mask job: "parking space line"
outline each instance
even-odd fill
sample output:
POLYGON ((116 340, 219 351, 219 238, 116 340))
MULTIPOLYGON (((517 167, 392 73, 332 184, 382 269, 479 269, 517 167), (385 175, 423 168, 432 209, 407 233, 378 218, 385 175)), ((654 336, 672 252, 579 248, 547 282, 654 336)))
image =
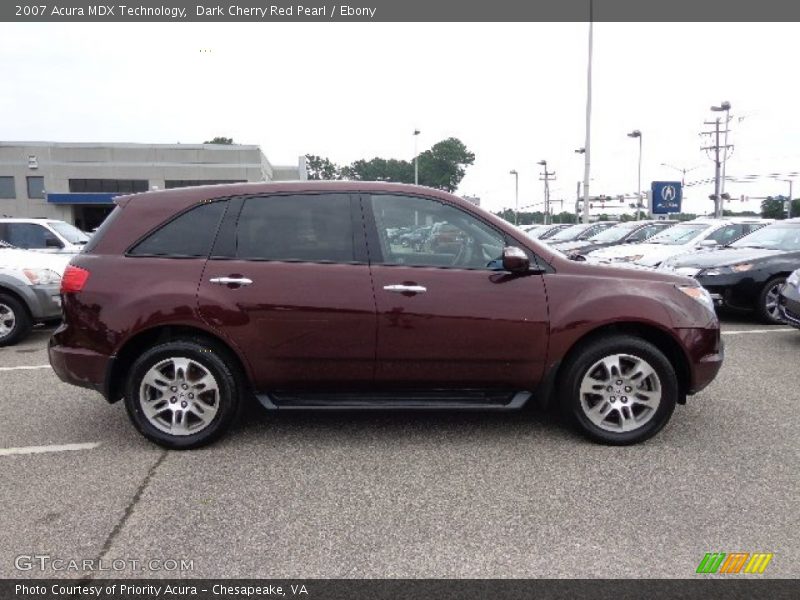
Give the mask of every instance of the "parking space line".
POLYGON ((57 452, 71 451, 88 450, 93 449, 99 446, 101 442, 94 442, 92 443, 81 443, 58 445, 21 447, 0 449, 0 456, 35 454, 57 452))
POLYGON ((744 330, 722 331, 721 334, 724 335, 755 334, 767 333, 780 332, 790 332, 796 330, 792 328, 775 328, 773 329, 766 329, 744 330))
POLYGON ((50 369, 51 367, 49 364, 47 365, 20 366, 10 367, 0 367, 0 372, 6 371, 23 370, 31 370, 46 369, 50 369))

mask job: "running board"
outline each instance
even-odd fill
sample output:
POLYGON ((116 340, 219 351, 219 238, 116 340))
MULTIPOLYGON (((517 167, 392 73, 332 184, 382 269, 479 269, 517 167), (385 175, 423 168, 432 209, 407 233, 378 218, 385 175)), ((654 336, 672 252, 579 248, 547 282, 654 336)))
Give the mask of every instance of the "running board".
POLYGON ((340 393, 279 391, 255 395, 266 410, 512 410, 517 410, 523 407, 531 397, 532 393, 527 391, 439 390, 421 392, 354 392, 340 393))

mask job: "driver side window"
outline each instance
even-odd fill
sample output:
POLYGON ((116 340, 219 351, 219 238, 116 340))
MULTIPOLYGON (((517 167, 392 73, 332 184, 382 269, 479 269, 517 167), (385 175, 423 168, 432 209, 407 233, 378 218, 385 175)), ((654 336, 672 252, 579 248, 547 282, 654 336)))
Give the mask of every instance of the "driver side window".
POLYGON ((503 235, 466 212, 442 202, 426 198, 391 195, 372 195, 371 203, 382 253, 381 264, 429 267, 444 267, 464 269, 496 269, 496 261, 501 258, 505 243, 503 235))

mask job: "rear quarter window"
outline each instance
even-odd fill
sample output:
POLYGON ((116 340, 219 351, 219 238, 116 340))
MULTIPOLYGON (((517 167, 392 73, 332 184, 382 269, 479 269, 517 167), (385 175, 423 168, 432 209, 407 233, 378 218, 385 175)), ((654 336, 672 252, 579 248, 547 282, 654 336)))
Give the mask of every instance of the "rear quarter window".
POLYGON ((208 256, 213 241, 221 218, 225 210, 226 201, 218 201, 199 205, 180 214, 148 235, 145 239, 139 242, 127 253, 131 256, 194 257, 203 257, 208 256))

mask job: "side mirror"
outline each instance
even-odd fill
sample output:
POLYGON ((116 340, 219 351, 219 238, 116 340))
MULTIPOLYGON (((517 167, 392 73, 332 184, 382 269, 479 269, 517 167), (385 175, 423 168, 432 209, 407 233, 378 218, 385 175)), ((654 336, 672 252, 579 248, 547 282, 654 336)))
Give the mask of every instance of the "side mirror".
POLYGON ((709 248, 714 247, 720 245, 715 240, 711 240, 707 239, 699 242, 698 246, 701 247, 705 248, 709 248))
POLYGON ((530 267, 530 262, 527 254, 520 248, 512 246, 507 246, 503 248, 502 263, 503 269, 512 273, 519 273, 528 271, 530 267))

